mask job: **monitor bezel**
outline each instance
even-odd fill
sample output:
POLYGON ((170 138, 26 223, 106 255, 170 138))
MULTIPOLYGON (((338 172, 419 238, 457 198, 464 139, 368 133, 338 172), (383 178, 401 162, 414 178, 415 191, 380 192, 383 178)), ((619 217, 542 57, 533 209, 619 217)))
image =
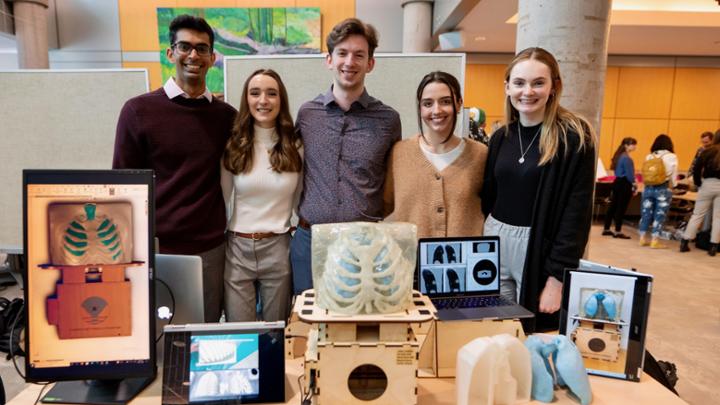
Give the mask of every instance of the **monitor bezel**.
MULTIPOLYGON (((148 299, 148 313, 152 315, 155 307, 154 284, 155 248, 154 244, 155 228, 155 213, 154 174, 153 170, 133 169, 111 170, 36 170, 24 169, 23 174, 23 253, 25 265, 22 272, 24 286, 24 297, 26 304, 29 298, 28 267, 28 216, 27 207, 28 201, 27 188, 29 184, 136 184, 148 186, 148 299)), ((30 331, 31 325, 27 321, 25 337, 26 350, 25 361, 25 382, 69 381, 76 380, 114 380, 144 377, 155 378, 157 374, 155 336, 155 317, 148 316, 149 337, 148 342, 150 356, 147 363, 135 363, 98 365, 37 368, 30 366, 30 349, 32 344, 30 331)), ((25 305, 24 310, 25 320, 29 319, 29 307, 25 305)))

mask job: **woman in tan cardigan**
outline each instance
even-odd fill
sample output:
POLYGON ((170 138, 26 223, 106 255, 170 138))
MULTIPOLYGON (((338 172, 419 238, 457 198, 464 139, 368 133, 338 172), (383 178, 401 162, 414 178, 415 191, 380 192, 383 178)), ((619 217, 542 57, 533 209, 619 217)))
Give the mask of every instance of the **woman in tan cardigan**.
POLYGON ((482 187, 485 163, 487 156, 487 147, 479 142, 463 139, 454 135, 458 113, 462 105, 460 85, 455 77, 445 72, 436 71, 428 74, 423 78, 417 90, 417 103, 419 134, 399 142, 393 147, 389 161, 384 197, 387 220, 410 222, 418 226, 418 237, 482 236, 484 218, 481 208, 480 194, 482 187))

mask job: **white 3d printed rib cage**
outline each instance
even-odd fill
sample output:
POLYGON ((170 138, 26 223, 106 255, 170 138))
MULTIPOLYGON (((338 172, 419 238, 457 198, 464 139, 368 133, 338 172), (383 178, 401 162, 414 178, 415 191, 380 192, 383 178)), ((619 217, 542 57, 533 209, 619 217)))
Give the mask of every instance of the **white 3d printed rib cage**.
POLYGON ((416 259, 417 239, 416 225, 406 223, 377 223, 356 222, 352 223, 326 224, 312 226, 312 267, 313 281, 317 295, 317 304, 322 308, 346 314, 375 313, 389 313, 401 311, 409 304, 412 292, 412 282, 416 259))

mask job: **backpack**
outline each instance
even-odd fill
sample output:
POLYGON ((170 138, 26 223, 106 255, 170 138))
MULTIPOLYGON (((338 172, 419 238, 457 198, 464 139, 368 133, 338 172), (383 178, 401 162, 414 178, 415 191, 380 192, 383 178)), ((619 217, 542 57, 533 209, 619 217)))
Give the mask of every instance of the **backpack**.
POLYGON ((22 337, 22 333, 25 326, 24 307, 24 300, 21 298, 16 298, 11 301, 4 297, 0 297, 0 351, 8 353, 7 360, 11 359, 10 352, 10 336, 12 331, 12 355, 24 356, 25 352, 20 346, 22 337))
POLYGON ((641 171, 643 178, 643 182, 645 185, 654 186, 661 185, 667 181, 665 167, 662 156, 655 156, 650 159, 646 160, 643 164, 641 171))

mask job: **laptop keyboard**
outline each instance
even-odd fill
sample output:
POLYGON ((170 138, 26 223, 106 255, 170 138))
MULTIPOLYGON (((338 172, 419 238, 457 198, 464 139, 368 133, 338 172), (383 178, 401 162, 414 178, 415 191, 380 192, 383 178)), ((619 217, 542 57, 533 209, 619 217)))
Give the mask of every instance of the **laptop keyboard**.
POLYGON ((435 305, 436 309, 457 308, 468 308, 485 307, 502 306, 513 305, 515 304, 501 296, 482 296, 478 297, 462 297, 440 298, 431 299, 434 305, 435 305))

